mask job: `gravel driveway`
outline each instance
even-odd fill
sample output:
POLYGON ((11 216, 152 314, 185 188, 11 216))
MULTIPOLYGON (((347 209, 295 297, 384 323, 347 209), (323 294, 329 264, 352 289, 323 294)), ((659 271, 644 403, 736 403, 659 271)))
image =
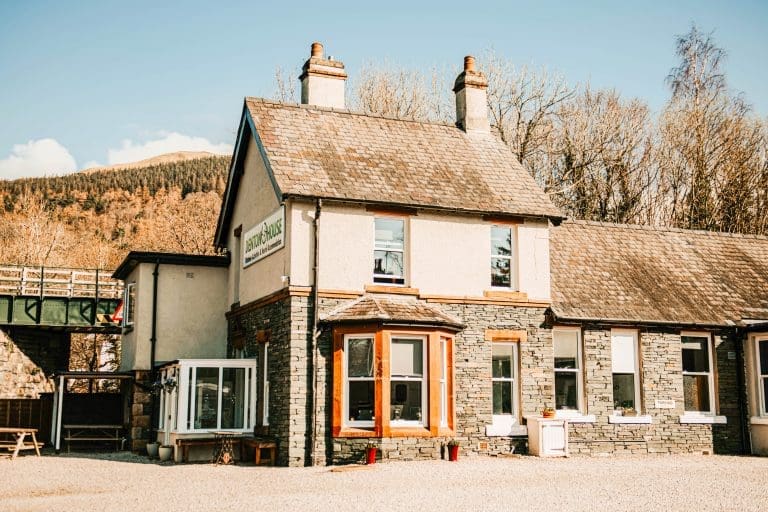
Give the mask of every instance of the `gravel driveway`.
POLYGON ((112 455, 24 456, 14 461, 0 459, 0 511, 119 511, 124 512, 230 510, 241 512, 290 510, 294 511, 329 510, 333 512, 369 510, 464 511, 537 510, 768 510, 768 458, 709 456, 649 456, 625 458, 595 458, 541 459, 530 457, 495 458, 473 457, 451 463, 444 461, 405 462, 332 468, 273 468, 242 465, 216 467, 206 464, 185 465, 148 463, 146 458, 125 453, 112 455))

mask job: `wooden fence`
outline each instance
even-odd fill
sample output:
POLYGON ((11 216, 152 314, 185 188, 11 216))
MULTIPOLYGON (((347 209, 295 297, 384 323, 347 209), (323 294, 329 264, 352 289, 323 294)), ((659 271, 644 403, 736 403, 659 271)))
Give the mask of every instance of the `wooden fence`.
POLYGON ((40 399, 0 399, 0 427, 25 427, 38 429, 37 439, 48 444, 51 432, 52 406, 53 403, 52 394, 42 394, 40 399))

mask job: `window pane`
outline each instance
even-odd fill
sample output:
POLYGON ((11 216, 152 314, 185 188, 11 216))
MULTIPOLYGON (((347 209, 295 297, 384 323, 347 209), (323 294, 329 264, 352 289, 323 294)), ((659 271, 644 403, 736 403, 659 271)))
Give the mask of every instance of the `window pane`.
POLYGON ((396 252, 377 250, 374 253, 374 274, 381 275, 399 277, 403 276, 403 252, 396 252))
POLYGON ((574 369, 579 367, 578 362, 578 332, 574 331, 553 331, 554 355, 555 368, 563 368, 574 369))
POLYGON ((578 405, 577 373, 568 372, 555 372, 555 395, 556 409, 565 409, 578 410, 578 405))
POLYGON ((709 372, 709 359, 707 346, 708 342, 708 338, 683 336, 681 339, 682 343, 682 350, 683 372, 709 372))
POLYGON ((763 394, 764 400, 763 409, 763 413, 768 414, 768 378, 762 378, 763 394))
POLYGON ((511 254, 511 228, 493 227, 491 229, 491 255, 510 256, 511 254))
POLYGON ((402 250, 404 247, 404 219, 375 218, 375 237, 376 235, 375 246, 378 249, 393 249, 402 250))
POLYGON ((348 377, 373 377, 373 340, 369 338, 352 338, 348 340, 348 377))
POLYGON ((398 381, 392 380, 390 390, 391 420, 422 421, 422 381, 398 381))
POLYGON ((759 340, 760 364, 760 373, 763 375, 768 375, 768 340, 759 340))
POLYGON ((635 342, 634 335, 629 333, 620 333, 622 334, 613 333, 611 339, 611 347, 612 369, 613 373, 635 373, 635 342))
POLYGON ((222 395, 222 414, 221 427, 226 428, 239 429, 244 428, 244 424, 245 368, 223 368, 222 395))
POLYGON ((491 286, 507 287, 511 286, 511 279, 510 260, 507 258, 495 258, 491 257, 491 286))
POLYGON ((351 421, 373 421, 374 394, 374 381, 350 381, 349 384, 348 416, 351 421))
POLYGON ((218 397, 218 384, 219 368, 203 368, 201 367, 197 369, 195 391, 196 395, 195 420, 195 428, 199 429, 218 428, 217 423, 218 397))
POLYGON ((504 414, 512 414, 513 409, 512 406, 512 381, 497 381, 493 383, 493 414, 497 415, 504 414))
POLYGON ((393 339, 391 345, 391 375, 396 376, 402 376, 421 377, 423 374, 423 361, 422 340, 404 339, 393 339))
POLYGON ((709 389, 709 376, 705 375, 683 375, 685 411, 692 411, 711 412, 710 408, 709 389))
POLYGON ((513 355, 513 346, 509 344, 504 344, 494 343, 492 350, 492 378, 512 378, 514 369, 512 363, 513 355))
POLYGON ((632 408, 637 409, 635 402, 635 378, 634 374, 613 374, 613 388, 614 408, 622 407, 623 408, 632 408))

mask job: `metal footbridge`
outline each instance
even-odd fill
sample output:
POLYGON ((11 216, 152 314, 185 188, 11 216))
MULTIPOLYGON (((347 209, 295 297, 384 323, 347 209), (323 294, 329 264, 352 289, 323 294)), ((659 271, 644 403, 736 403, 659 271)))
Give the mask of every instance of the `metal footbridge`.
POLYGON ((94 269, 79 269, 0 265, 0 326, 27 326, 81 332, 120 333, 119 324, 113 320, 113 316, 121 301, 123 289, 122 282, 111 277, 113 271, 94 269))

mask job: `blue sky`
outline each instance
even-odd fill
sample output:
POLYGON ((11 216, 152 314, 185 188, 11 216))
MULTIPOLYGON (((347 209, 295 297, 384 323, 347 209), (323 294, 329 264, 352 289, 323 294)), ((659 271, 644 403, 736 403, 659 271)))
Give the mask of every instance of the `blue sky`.
POLYGON ((0 0, 0 178, 57 173, 140 158, 174 149, 208 149, 225 152, 232 146, 244 95, 272 96, 275 68, 297 69, 308 56, 310 42, 320 40, 328 53, 343 61, 352 78, 365 62, 384 60, 407 68, 454 67, 457 71, 465 54, 479 54, 489 48, 519 64, 542 66, 563 74, 570 83, 590 81, 594 87, 614 87, 626 97, 641 97, 657 111, 669 96, 663 80, 675 62, 674 38, 695 23, 704 31, 714 31, 716 41, 729 52, 726 68, 731 88, 743 92, 758 114, 768 117, 768 1, 597 2, 593 1, 509 2, 408 2, 396 0, 385 2, 246 2, 44 1, 0 0))

